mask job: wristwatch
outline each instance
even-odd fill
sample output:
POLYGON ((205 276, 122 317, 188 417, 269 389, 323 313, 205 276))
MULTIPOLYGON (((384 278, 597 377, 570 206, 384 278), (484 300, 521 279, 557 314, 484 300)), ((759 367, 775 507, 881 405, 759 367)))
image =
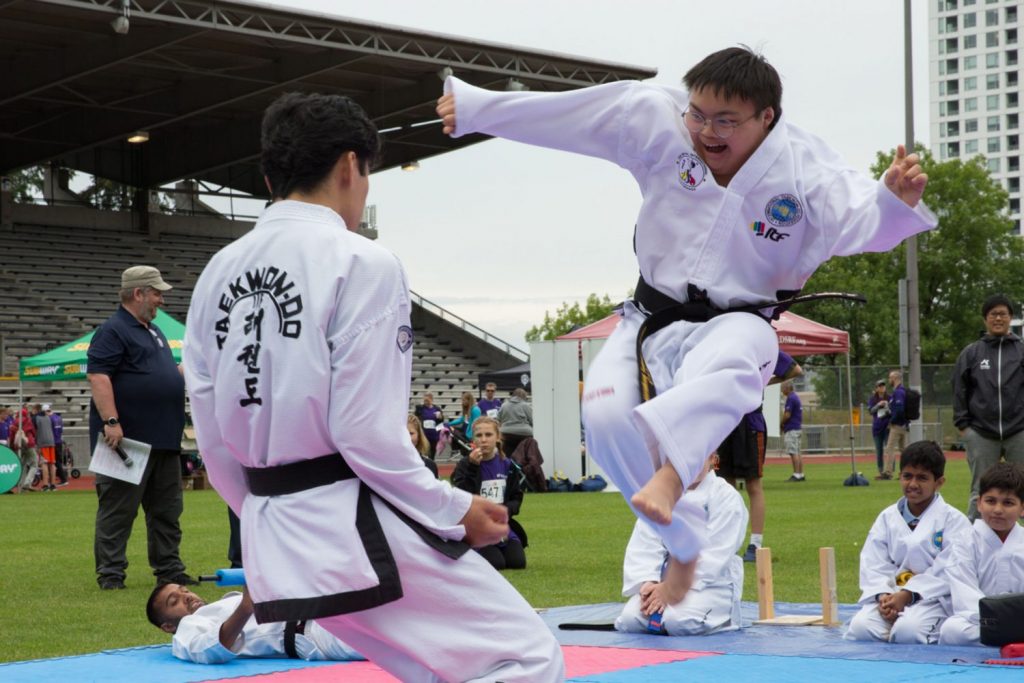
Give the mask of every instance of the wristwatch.
POLYGON ((104 424, 108 426, 115 426, 119 424, 119 422, 118 418, 114 417, 110 417, 104 421, 104 424))

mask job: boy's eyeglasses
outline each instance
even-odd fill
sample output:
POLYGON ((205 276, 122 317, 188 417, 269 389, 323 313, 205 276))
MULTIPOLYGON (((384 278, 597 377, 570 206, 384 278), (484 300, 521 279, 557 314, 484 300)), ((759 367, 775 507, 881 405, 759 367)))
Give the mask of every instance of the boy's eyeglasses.
POLYGON ((748 118, 738 122, 723 118, 709 119, 703 115, 691 109, 687 109, 683 114, 684 124, 687 129, 693 134, 697 134, 701 133, 706 125, 710 124, 713 134, 720 139, 727 139, 733 134, 736 128, 759 116, 761 112, 757 112, 748 118))

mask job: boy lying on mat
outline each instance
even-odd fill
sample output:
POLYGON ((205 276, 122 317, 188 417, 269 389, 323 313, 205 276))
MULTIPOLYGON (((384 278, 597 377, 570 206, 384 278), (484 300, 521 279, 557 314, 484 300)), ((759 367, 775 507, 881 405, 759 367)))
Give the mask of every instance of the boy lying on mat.
POLYGON ((186 587, 176 584, 165 584, 156 587, 148 600, 146 610, 149 621, 162 630, 173 635, 172 650, 176 658, 202 664, 220 664, 238 657, 263 658, 291 658, 309 660, 330 660, 335 661, 364 660, 363 656, 314 622, 278 622, 257 624, 253 615, 253 604, 246 590, 228 593, 216 602, 208 604, 186 587))

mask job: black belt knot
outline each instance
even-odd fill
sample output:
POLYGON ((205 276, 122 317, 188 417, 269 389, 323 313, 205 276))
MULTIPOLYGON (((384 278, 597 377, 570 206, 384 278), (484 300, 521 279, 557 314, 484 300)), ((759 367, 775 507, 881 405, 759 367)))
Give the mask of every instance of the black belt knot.
POLYGON ((333 453, 327 455, 283 465, 260 468, 244 468, 250 491, 254 496, 276 496, 295 493, 344 480, 356 478, 356 475, 340 453, 333 453))

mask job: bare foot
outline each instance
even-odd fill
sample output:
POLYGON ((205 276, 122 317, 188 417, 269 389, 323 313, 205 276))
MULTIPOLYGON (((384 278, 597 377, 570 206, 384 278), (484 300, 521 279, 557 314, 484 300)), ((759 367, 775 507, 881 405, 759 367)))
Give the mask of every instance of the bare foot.
POLYGON ((670 557, 663 579, 654 589, 653 594, 664 605, 673 605, 682 601, 692 585, 696 567, 697 557, 684 563, 670 557))
POLYGON ((683 493, 682 483, 674 468, 666 462, 655 473, 642 488, 633 495, 631 502, 633 506, 652 522, 661 525, 670 525, 673 508, 683 493))

